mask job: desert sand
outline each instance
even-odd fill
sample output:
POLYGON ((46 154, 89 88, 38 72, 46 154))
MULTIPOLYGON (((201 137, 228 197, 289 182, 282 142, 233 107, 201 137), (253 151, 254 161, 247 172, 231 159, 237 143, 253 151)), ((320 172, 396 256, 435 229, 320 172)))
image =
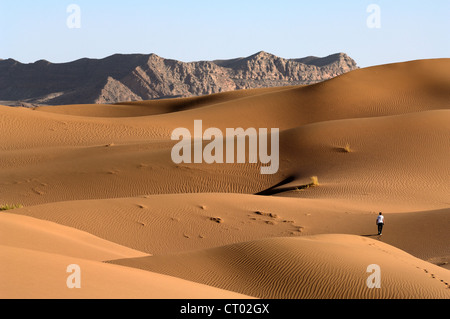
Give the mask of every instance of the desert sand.
POLYGON ((150 298, 154 299, 215 298, 321 298, 325 299, 450 298, 450 165, 450 59, 432 59, 377 66, 355 70, 327 81, 312 85, 236 91, 191 98, 122 103, 113 105, 77 105, 45 106, 31 109, 0 106, 0 204, 21 204, 22 208, 0 212, 0 277, 0 298, 150 298), (180 126, 193 131, 194 120, 203 120, 203 127, 215 127, 225 132, 226 128, 280 128, 280 164, 278 172, 272 175, 260 175, 261 164, 186 164, 171 161, 172 131, 180 126), (81 289, 69 289, 66 284, 70 264, 80 265, 81 289), (377 264, 381 272, 381 288, 369 288, 367 266, 377 264), (382 236, 378 236, 375 220, 381 210, 387 221, 382 236), (319 184, 307 187, 313 175, 319 184))

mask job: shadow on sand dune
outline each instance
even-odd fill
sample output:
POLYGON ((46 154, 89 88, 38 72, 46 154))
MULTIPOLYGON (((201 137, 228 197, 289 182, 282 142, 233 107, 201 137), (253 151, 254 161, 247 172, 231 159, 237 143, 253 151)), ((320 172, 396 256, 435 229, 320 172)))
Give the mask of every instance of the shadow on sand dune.
POLYGON ((290 187, 283 187, 279 188, 279 187, 287 184, 292 182, 296 179, 296 175, 292 175, 273 186, 267 189, 262 191, 255 194, 256 195, 268 196, 284 192, 298 189, 299 188, 294 186, 290 187))

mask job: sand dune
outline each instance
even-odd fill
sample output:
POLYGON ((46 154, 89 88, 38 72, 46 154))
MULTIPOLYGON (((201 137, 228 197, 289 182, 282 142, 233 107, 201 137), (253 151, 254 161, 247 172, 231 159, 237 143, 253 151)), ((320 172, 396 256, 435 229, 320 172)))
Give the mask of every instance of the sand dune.
MULTIPOLYGON (((157 137, 168 137, 175 127, 185 127, 192 129, 194 119, 202 119, 205 126, 222 128, 231 127, 277 127, 282 130, 297 127, 305 124, 331 120, 395 115, 407 113, 448 108, 450 94, 448 88, 450 80, 446 71, 450 64, 450 59, 437 59, 416 61, 359 69, 315 85, 275 89, 257 89, 254 93, 228 92, 219 94, 214 97, 204 97, 156 101, 144 103, 135 102, 129 105, 138 106, 149 105, 149 109, 159 103, 171 110, 163 114, 152 116, 136 116, 124 122, 122 118, 108 118, 107 114, 101 118, 96 117, 95 108, 92 116, 76 116, 55 107, 30 109, 12 110, 2 107, 0 113, 2 119, 9 118, 2 121, 2 128, 17 130, 22 127, 46 128, 38 135, 30 136, 21 143, 13 140, 4 141, 2 147, 23 148, 42 141, 52 129, 59 133, 46 140, 47 146, 68 145, 95 145, 99 138, 111 137, 123 142, 146 140, 157 137), (186 104, 193 104, 196 99, 203 107, 183 111, 186 104), (127 135, 119 131, 128 127, 127 135), (181 111, 174 113, 170 106, 181 111), (111 130, 114 125, 118 130, 111 130)), ((133 116, 133 107, 129 114, 133 116)), ((77 109, 82 106, 72 106, 77 109)))
MULTIPOLYGON (((350 234, 379 239, 374 221, 377 213, 371 205, 365 206, 348 200, 295 198, 238 194, 174 194, 170 195, 155 195, 130 198, 78 201, 53 203, 23 208, 11 212, 15 214, 26 215, 78 229, 115 243, 154 255, 183 252, 199 249, 204 249, 247 241, 277 237, 293 237, 323 234, 332 231, 343 234, 350 234)), ((450 261, 448 242, 450 238, 447 230, 450 226, 449 209, 418 212, 390 211, 385 213, 389 231, 383 235, 382 241, 400 248, 417 257, 427 260, 432 260, 439 264, 450 261)))
POLYGON ((38 111, 60 114, 89 117, 103 117, 107 118, 122 117, 131 118, 129 117, 149 116, 184 111, 237 100, 243 98, 254 96, 267 93, 287 90, 294 87, 275 87, 273 88, 263 88, 247 90, 240 90, 188 98, 168 99, 143 101, 127 102, 112 104, 93 104, 71 105, 46 106, 37 108, 38 111))
POLYGON ((5 213, 0 214, 0 230, 2 234, 2 245, 17 248, 86 259, 100 261, 122 256, 123 258, 127 258, 149 255, 142 252, 118 245, 106 240, 104 240, 87 233, 57 224, 24 216, 5 213))
POLYGON ((1 261, 7 261, 0 264, 0 274, 2 278, 0 285, 0 298, 49 298, 53 299, 104 298, 165 298, 185 299, 224 298, 247 298, 246 296, 171 277, 145 271, 131 271, 120 266, 106 265, 103 261, 121 256, 125 258, 129 258, 149 255, 144 253, 121 246, 80 231, 48 222, 34 219, 29 217, 2 213, 0 217, 0 230, 2 235, 0 249, 1 261), (67 271, 68 266, 76 264, 80 267, 80 289, 68 289, 66 282, 73 271, 67 271))
MULTIPOLYGON (((261 94, 226 93, 226 97, 199 97, 213 104, 191 110, 152 116, 140 116, 129 118, 103 118, 49 113, 29 110, 0 107, 0 128, 6 135, 0 146, 5 152, 0 161, 2 182, 6 187, 0 195, 12 201, 20 201, 27 205, 69 200, 137 196, 144 194, 215 192, 258 193, 293 175, 299 176, 295 183, 301 182, 316 174, 323 184, 341 186, 344 197, 379 192, 387 195, 388 199, 373 195, 375 201, 388 200, 393 190, 407 202, 413 199, 417 210, 444 208, 447 204, 448 185, 445 181, 448 174, 448 167, 443 159, 448 158, 448 107, 450 99, 445 88, 449 80, 441 70, 450 62, 446 59, 414 62, 358 70, 317 85, 279 90, 255 90, 261 94), (170 158, 170 151, 174 143, 168 139, 170 132, 178 127, 192 128, 194 119, 202 119, 205 127, 277 127, 281 129, 280 169, 277 175, 261 176, 257 165, 174 165, 170 158), (348 143, 354 152, 346 155, 339 151, 348 143), (349 192, 349 180, 362 186, 349 192), (422 183, 427 183, 434 191, 422 192, 422 183), (434 203, 432 207, 421 204, 423 200, 434 203), (394 102, 403 95, 406 101, 394 102), (431 151, 433 165, 428 165, 431 151), (395 187, 387 192, 385 185, 395 187), (415 170, 417 165, 423 168, 419 171, 415 170), (348 89, 356 94, 347 94, 348 89)), ((155 102, 180 104, 183 99, 155 102)))
POLYGON ((250 297, 220 289, 199 284, 172 277, 146 271, 126 269, 120 266, 110 265, 101 262, 85 259, 81 259, 36 251, 4 246, 0 246, 1 259, 8 262, 2 264, 0 269, 3 280, 0 284, 0 298, 5 299, 120 299, 214 299, 245 299, 250 297), (67 271, 67 266, 77 264, 81 270, 81 288, 68 289, 66 282, 71 273, 67 271))
MULTIPOLYGON (((184 297, 351 298, 448 298, 449 237, 450 149, 448 145, 450 133, 450 59, 434 59, 386 65, 356 70, 316 85, 237 91, 192 98, 137 102, 113 105, 66 105, 29 109, 0 106, 0 204, 23 204, 24 208, 0 213, 0 240, 2 260, 11 260, 0 268, 9 281, 1 286, 0 293, 6 297, 142 297, 147 298, 184 297), (204 128, 280 128, 280 167, 275 175, 260 175, 260 164, 174 164, 170 156, 174 141, 170 140, 171 131, 182 126, 193 131, 194 120, 202 119, 204 128), (81 264, 93 274, 88 280, 89 290, 66 291, 50 278, 68 262, 81 264), (367 264, 381 264, 386 289, 367 290, 364 285, 367 264), (382 238, 376 236, 375 217, 382 210, 387 221, 382 238), (42 279, 29 281, 33 274, 25 274, 29 262, 42 279), (319 186, 307 187, 312 176, 318 176, 319 186), (192 296, 177 290, 177 285, 194 291, 192 296), (107 284, 109 276, 118 277, 117 282, 107 284), (123 265, 105 264, 106 260, 123 265)), ((68 277, 63 268, 60 280, 68 277)))
POLYGON ((276 175, 261 175, 259 164, 173 164, 170 153, 173 143, 165 140, 134 143, 107 144, 106 140, 94 146, 35 148, 7 151, 0 161, 2 189, 0 195, 12 202, 19 202, 27 206, 51 202, 88 199, 134 197, 148 194, 225 192, 255 194, 270 188, 288 178, 293 177, 292 182, 277 188, 278 196, 350 199, 367 206, 372 205, 374 210, 415 211, 446 208, 449 204, 448 165, 446 159, 450 157, 448 144, 450 113, 447 109, 394 116, 330 121, 306 125, 282 132, 280 138, 280 169, 276 175), (307 192, 296 192, 294 188, 309 183, 310 176, 318 176, 321 187, 307 192), (348 142, 352 150, 349 154, 341 151, 348 142))
POLYGON ((393 247, 372 239, 342 235, 323 235, 298 238, 282 238, 248 242, 222 247, 170 256, 146 257, 134 259, 117 260, 112 263, 168 274, 209 285, 239 292, 261 298, 302 298, 339 299, 360 298, 420 298, 426 296, 430 298, 446 298, 450 297, 449 286, 450 277, 448 271, 413 257, 393 247), (369 289, 366 283, 368 276, 367 267, 375 263, 382 269, 381 289, 369 289))

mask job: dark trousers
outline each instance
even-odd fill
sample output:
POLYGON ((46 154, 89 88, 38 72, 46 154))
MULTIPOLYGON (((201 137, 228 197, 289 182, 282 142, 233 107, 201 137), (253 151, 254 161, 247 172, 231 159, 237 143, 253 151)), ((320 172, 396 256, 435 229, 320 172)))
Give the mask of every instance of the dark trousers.
POLYGON ((383 223, 379 223, 377 224, 378 226, 378 235, 382 234, 382 230, 384 225, 383 223))

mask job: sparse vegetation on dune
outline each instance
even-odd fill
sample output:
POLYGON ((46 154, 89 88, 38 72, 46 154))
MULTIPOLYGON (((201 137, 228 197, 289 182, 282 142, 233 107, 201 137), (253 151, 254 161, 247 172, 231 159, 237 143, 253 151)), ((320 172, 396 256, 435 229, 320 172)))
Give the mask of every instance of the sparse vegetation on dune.
POLYGON ((348 153, 352 152, 351 148, 349 143, 347 143, 345 147, 343 149, 344 152, 348 153))
POLYGON ((315 186, 319 186, 318 177, 316 176, 312 176, 311 179, 311 183, 308 185, 311 187, 315 186))
POLYGON ((296 188, 295 190, 298 191, 312 187, 315 187, 320 185, 318 181, 318 177, 316 176, 312 176, 311 178, 311 182, 308 184, 302 185, 296 188))
POLYGON ((16 209, 22 208, 24 206, 21 204, 2 204, 4 205, 0 205, 0 211, 4 211, 16 209))

